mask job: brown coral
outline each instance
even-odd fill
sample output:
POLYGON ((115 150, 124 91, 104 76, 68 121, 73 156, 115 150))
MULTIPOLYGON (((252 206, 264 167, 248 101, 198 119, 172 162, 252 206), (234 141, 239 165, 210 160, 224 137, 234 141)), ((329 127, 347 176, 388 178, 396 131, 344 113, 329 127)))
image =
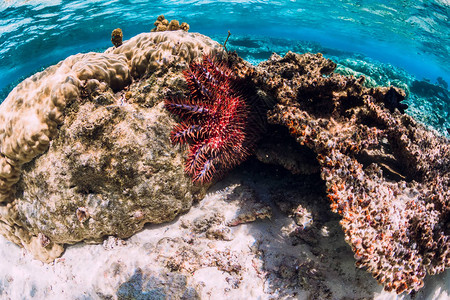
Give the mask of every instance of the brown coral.
POLYGON ((320 55, 287 53, 284 58, 275 55, 269 60, 261 64, 255 80, 263 92, 275 98, 278 103, 268 114, 269 122, 285 126, 298 143, 313 150, 321 167, 321 177, 325 181, 332 210, 340 214, 347 241, 354 251, 357 266, 366 268, 389 291, 394 290, 398 293, 421 289, 426 273, 433 274, 441 272, 450 266, 449 238, 450 196, 450 145, 449 141, 424 128, 410 117, 400 112, 406 107, 399 102, 406 96, 403 91, 393 87, 367 88, 363 86, 364 78, 347 77, 333 73, 336 64, 320 55))
POLYGON ((117 28, 113 30, 111 36, 111 41, 115 47, 118 47, 122 45, 123 34, 121 29, 119 28, 117 28))
POLYGON ((189 30, 190 26, 185 22, 184 22, 180 24, 178 20, 171 20, 169 23, 169 20, 165 19, 165 15, 160 15, 154 23, 155 28, 152 29, 151 32, 170 31, 182 30, 186 32, 189 30))

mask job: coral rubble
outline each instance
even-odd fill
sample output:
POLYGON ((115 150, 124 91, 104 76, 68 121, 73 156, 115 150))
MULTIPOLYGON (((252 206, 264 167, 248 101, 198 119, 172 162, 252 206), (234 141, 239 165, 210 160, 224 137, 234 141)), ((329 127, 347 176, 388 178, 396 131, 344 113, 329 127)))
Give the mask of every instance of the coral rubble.
POLYGON ((416 123, 410 116, 401 113, 405 106, 401 103, 405 95, 403 91, 393 87, 367 88, 363 86, 364 77, 356 78, 343 76, 333 72, 336 66, 332 61, 323 58, 321 54, 308 54, 300 55, 289 52, 284 58, 274 55, 267 61, 260 64, 255 80, 262 91, 276 100, 277 104, 268 114, 269 123, 286 126, 290 133, 302 147, 307 147, 315 152, 321 169, 321 177, 325 181, 332 210, 342 216, 341 224, 345 232, 346 240, 351 246, 355 254, 356 264, 367 269, 389 291, 394 290, 399 293, 421 289, 425 275, 438 273, 450 267, 450 191, 450 141, 416 123))
POLYGON ((236 90, 236 75, 223 63, 218 62, 215 58, 205 55, 201 63, 193 62, 184 73, 190 92, 189 97, 171 96, 165 102, 165 107, 171 112, 181 117, 182 121, 174 129, 171 134, 171 139, 174 144, 190 144, 190 152, 186 162, 185 172, 192 176, 194 182, 208 182, 221 176, 226 171, 241 163, 253 152, 259 133, 251 122, 249 107, 245 100, 236 90))
POLYGON ((100 241, 104 235, 116 235, 124 239, 142 228, 148 222, 159 223, 171 220, 177 215, 189 209, 194 200, 201 197, 204 187, 194 187, 183 171, 183 152, 172 147, 169 137, 174 121, 163 106, 163 96, 168 88, 185 85, 182 72, 195 59, 207 52, 213 55, 224 52, 219 44, 200 34, 177 31, 142 33, 117 47, 113 47, 102 53, 77 54, 25 80, 14 89, 0 106, 0 233, 13 242, 26 248, 40 260, 48 262, 63 253, 62 245, 85 240, 93 242, 100 241))

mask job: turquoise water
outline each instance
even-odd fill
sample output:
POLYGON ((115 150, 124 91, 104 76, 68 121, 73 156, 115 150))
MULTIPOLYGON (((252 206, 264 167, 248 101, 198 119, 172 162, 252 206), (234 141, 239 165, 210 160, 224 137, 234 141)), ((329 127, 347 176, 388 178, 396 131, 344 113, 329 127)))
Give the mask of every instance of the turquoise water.
POLYGON ((450 107, 448 88, 450 81, 450 1, 416 1, 400 0, 394 1, 332 0, 248 1, 240 0, 218 1, 209 0, 197 1, 158 1, 140 0, 80 1, 56 0, 2 0, 0 6, 0 100, 4 99, 14 85, 24 78, 75 53, 102 50, 111 46, 110 35, 113 29, 119 27, 124 31, 124 40, 144 31, 150 31, 157 16, 163 14, 169 19, 176 19, 190 23, 190 32, 198 32, 211 36, 222 43, 229 29, 232 34, 229 44, 229 49, 236 50, 245 58, 255 63, 268 58, 273 51, 283 53, 288 50, 301 51, 320 51, 345 66, 371 73, 378 84, 406 84, 411 91, 409 100, 410 108, 409 113, 444 134, 448 134, 450 107))

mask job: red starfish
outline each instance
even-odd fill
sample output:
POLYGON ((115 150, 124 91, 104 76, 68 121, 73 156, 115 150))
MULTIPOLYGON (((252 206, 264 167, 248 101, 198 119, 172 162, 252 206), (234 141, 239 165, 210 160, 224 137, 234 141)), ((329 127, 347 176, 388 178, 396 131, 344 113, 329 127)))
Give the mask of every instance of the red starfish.
POLYGON ((251 154, 256 141, 248 127, 249 107, 243 98, 234 89, 236 78, 230 69, 209 56, 205 55, 201 63, 193 62, 183 73, 188 85, 191 97, 185 98, 168 97, 165 101, 165 107, 174 114, 179 116, 182 121, 176 125, 171 133, 171 139, 174 144, 189 144, 189 153, 186 163, 185 172, 192 176, 194 182, 202 183, 211 181, 215 177, 222 176, 224 172, 241 163, 251 154))

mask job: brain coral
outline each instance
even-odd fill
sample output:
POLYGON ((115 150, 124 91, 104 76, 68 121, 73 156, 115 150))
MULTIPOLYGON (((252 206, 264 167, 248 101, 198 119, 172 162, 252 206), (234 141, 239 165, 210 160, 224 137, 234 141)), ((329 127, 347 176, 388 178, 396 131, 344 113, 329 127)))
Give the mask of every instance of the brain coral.
POLYGON ((157 223, 167 221, 189 208, 198 191, 183 174, 181 158, 177 152, 171 150, 169 136, 173 121, 156 98, 151 105, 146 102, 138 102, 150 95, 163 95, 168 83, 183 84, 182 71, 193 60, 207 53, 215 54, 223 52, 219 44, 200 34, 176 31, 141 34, 123 43, 122 47, 109 49, 103 53, 77 54, 26 79, 15 88, 0 106, 0 233, 12 241, 27 248, 38 258, 44 261, 50 261, 62 253, 62 244, 86 240, 99 240, 105 235, 129 236, 141 228, 147 222, 157 223))
POLYGON ((290 133, 302 147, 308 147, 316 153, 321 169, 321 177, 325 181, 332 210, 342 216, 341 222, 347 241, 354 251, 357 266, 366 268, 389 291, 394 290, 398 293, 421 289, 425 275, 438 273, 450 267, 450 191, 450 142, 415 122, 411 117, 400 112, 404 108, 400 102, 404 97, 404 92, 395 88, 366 88, 362 85, 364 78, 345 77, 332 72, 336 66, 332 61, 324 59, 321 55, 287 53, 285 57, 273 56, 267 61, 260 64, 255 79, 262 92, 274 98, 278 103, 268 114, 269 122, 287 127, 290 133))

